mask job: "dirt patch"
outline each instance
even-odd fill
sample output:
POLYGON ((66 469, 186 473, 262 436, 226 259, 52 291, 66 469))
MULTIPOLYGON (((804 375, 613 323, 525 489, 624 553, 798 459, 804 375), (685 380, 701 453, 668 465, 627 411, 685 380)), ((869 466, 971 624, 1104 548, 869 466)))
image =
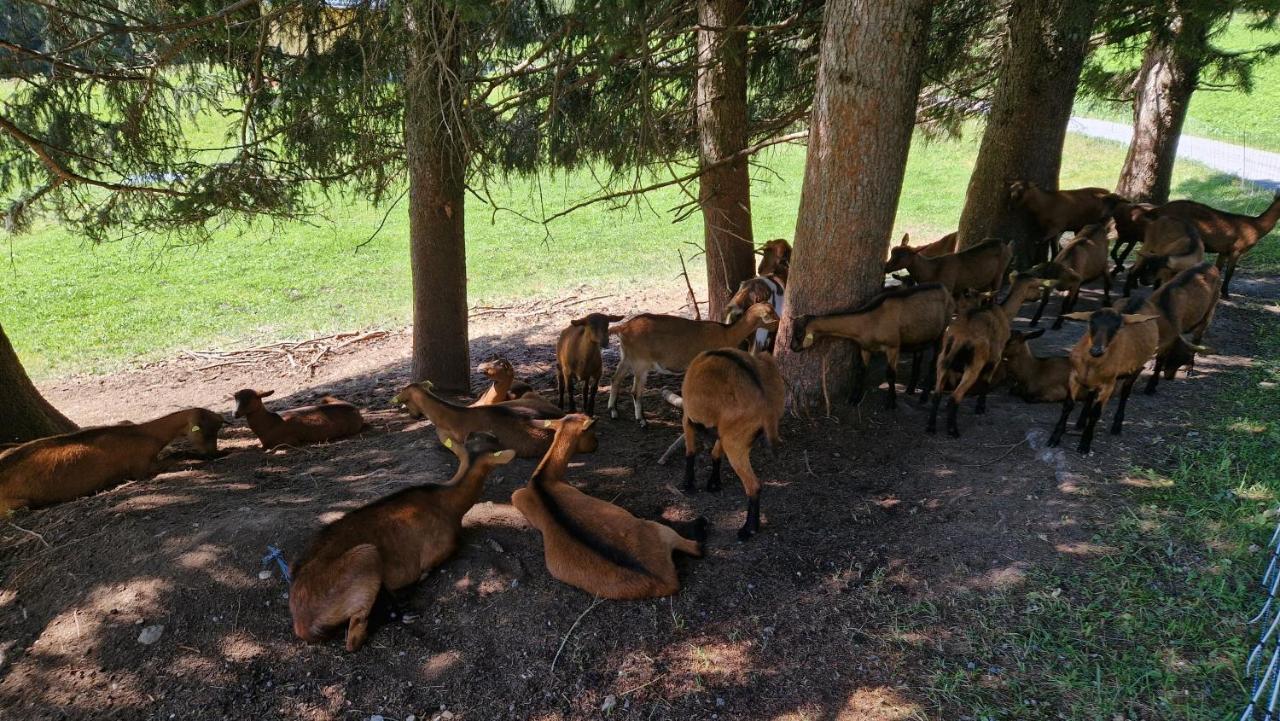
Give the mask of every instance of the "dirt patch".
MULTIPOLYGON (((611 704, 610 717, 676 719, 896 719, 934 715, 920 686, 924 664, 951 632, 901 633, 882 609, 1016 585, 1038 564, 1116 552, 1093 542, 1094 530, 1136 491, 1123 471, 1136 465, 1160 467, 1177 445, 1191 441, 1203 397, 1249 363, 1251 327, 1278 324, 1276 284, 1241 277, 1236 300, 1223 305, 1209 339, 1219 353, 1201 360, 1195 377, 1163 384, 1157 397, 1134 397, 1124 437, 1100 436, 1090 457, 1039 448, 1058 410, 995 394, 985 417, 963 408, 960 440, 924 435, 926 411, 913 400, 884 412, 882 391, 870 393, 859 411, 838 406, 836 419, 784 419, 784 445, 773 460, 757 454, 757 468, 765 479, 763 532, 745 545, 734 540, 746 505, 731 477, 720 494, 681 495, 679 464, 661 468, 655 461, 677 434, 678 417, 652 390, 644 402, 654 421, 644 432, 629 421, 601 421, 602 450, 574 464, 570 476, 587 491, 645 516, 680 523, 705 514, 714 528, 705 560, 679 562, 684 589, 671 600, 598 603, 546 574, 539 537, 509 504, 510 493, 525 482, 535 463, 519 460, 493 474, 481 502, 467 515, 461 553, 422 582, 386 604, 364 650, 347 655, 338 643, 304 646, 291 635, 285 583, 264 557, 270 544, 292 559, 322 521, 405 485, 449 478, 456 464, 425 426, 386 406, 407 375, 408 335, 398 331, 328 354, 312 373, 287 361, 201 370, 208 359, 184 358, 104 377, 68 379, 45 388, 58 406, 83 424, 145 418, 197 403, 230 413, 229 394, 242 387, 276 388, 278 405, 305 403, 329 392, 371 409, 369 432, 337 443, 264 456, 243 424, 226 430, 227 457, 209 463, 174 457, 168 473, 0 524, 0 707, 7 719, 150 718, 430 719, 445 712, 456 718, 596 718, 611 704), (143 630, 160 625, 159 639, 142 644, 143 630)), ((554 388, 552 344, 566 319, 592 311, 677 310, 682 285, 614 296, 584 288, 559 301, 478 313, 473 327, 475 359, 501 352, 539 389, 554 388)), ((1064 345, 1073 335, 1053 335, 1045 341, 1064 345)))

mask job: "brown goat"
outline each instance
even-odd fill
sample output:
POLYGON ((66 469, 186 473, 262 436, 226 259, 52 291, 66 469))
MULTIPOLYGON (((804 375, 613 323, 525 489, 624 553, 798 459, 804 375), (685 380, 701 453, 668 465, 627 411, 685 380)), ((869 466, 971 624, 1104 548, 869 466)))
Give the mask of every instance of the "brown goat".
POLYGON ((474 402, 470 404, 472 407, 490 405, 520 399, 527 395, 536 393, 528 383, 515 381, 515 369, 506 358, 497 357, 478 365, 477 369, 491 381, 489 388, 474 402))
POLYGON ((1127 402, 1133 386, 1147 361, 1156 351, 1159 338, 1159 328, 1154 315, 1123 314, 1111 308, 1104 308, 1091 313, 1079 312, 1068 314, 1068 318, 1088 321, 1088 328, 1070 352, 1071 369, 1068 393, 1062 402, 1062 412, 1047 442, 1051 448, 1059 445, 1075 403, 1083 397, 1084 405, 1076 426, 1084 429, 1078 449, 1081 454, 1089 452, 1097 422, 1118 383, 1122 383, 1120 401, 1111 425, 1111 433, 1117 435, 1121 432, 1127 402))
MULTIPOLYGON (((954 231, 928 244, 911 249, 916 253, 928 258, 932 258, 955 253, 957 249, 958 232, 954 231)), ((906 268, 905 263, 910 257, 906 254, 899 254, 896 261, 891 247, 890 257, 886 264, 885 272, 889 274, 906 268)), ((900 245, 909 245, 910 241, 909 233, 904 235, 900 245)))
POLYGON ((773 448, 779 442, 779 425, 785 402, 785 386, 773 356, 768 354, 752 355, 737 349, 723 348, 702 353, 691 363, 683 381, 681 401, 686 456, 684 487, 689 494, 695 491, 694 468, 700 432, 713 434, 715 439, 711 452, 712 464, 706 487, 709 492, 721 489, 721 461, 726 454, 731 466, 740 479, 748 501, 746 519, 738 534, 739 540, 745 540, 759 530, 761 484, 751 463, 750 449, 756 437, 762 435, 768 448, 773 448))
POLYGON ((1170 217, 1155 219, 1147 223, 1142 244, 1138 251, 1138 256, 1126 279, 1123 295, 1128 298, 1138 283, 1157 287, 1183 270, 1196 266, 1204 260, 1205 248, 1197 230, 1180 219, 1170 217))
POLYGON ((298 445, 331 441, 357 434, 364 428, 365 424, 360 411, 352 404, 327 396, 322 399, 320 405, 295 408, 279 414, 266 410, 261 400, 274 394, 274 390, 262 391, 243 389, 233 394, 237 405, 234 416, 245 418, 264 449, 270 449, 284 445, 298 445))
POLYGON ((1173 201, 1157 208, 1149 214, 1154 217, 1167 217, 1178 218, 1190 224, 1200 235, 1206 250, 1218 254, 1216 265, 1223 274, 1221 297, 1229 299, 1229 286, 1239 259, 1272 230, 1280 219, 1280 193, 1277 193, 1269 207, 1257 217, 1221 211, 1203 204, 1188 200, 1173 201))
POLYGON ((1010 185, 1009 196, 1014 205, 1024 207, 1042 229, 1042 243, 1047 251, 1044 255, 1053 255, 1060 237, 1065 232, 1079 232, 1087 226, 1105 222, 1125 199, 1103 188, 1091 187, 1069 190, 1045 191, 1034 182, 1016 181, 1010 185))
MULTIPOLYGON (((430 381, 404 386, 391 401, 395 405, 403 404, 410 415, 415 418, 426 417, 434 423, 437 436, 442 444, 461 444, 471 433, 479 431, 493 434, 504 448, 513 449, 519 458, 534 458, 543 455, 551 443, 553 434, 538 421, 563 417, 564 412, 553 406, 544 411, 510 402, 489 406, 473 407, 457 405, 437 396, 430 381)), ((578 452, 589 453, 597 450, 598 440, 592 430, 582 437, 578 452)))
POLYGON ((603 367, 602 349, 609 347, 609 324, 623 320, 624 316, 593 313, 581 318, 572 320, 570 326, 561 332, 556 346, 558 405, 564 409, 566 392, 568 396, 568 410, 573 413, 576 409, 574 399, 574 380, 579 379, 583 380, 582 399, 583 413, 594 417, 594 409, 603 367))
POLYGON ((613 599, 631 599, 670 596, 679 590, 679 580, 673 560, 673 552, 677 551, 696 558, 702 558, 706 519, 695 521, 695 540, 685 538, 667 525, 637 518, 619 506, 583 493, 564 480, 571 451, 594 421, 582 414, 570 414, 561 419, 542 422, 555 429, 555 439, 527 485, 512 494, 512 503, 542 535, 546 568, 556 579, 599 597, 613 599))
POLYGON ((900 244, 892 249, 889 262, 885 266, 886 274, 905 268, 913 282, 922 284, 936 282, 942 283, 951 293, 958 295, 968 290, 997 292, 1002 284, 1005 270, 1012 256, 1012 246, 1000 240, 992 240, 956 253, 930 257, 925 256, 920 248, 912 248, 909 244, 909 235, 904 235, 900 244))
POLYGON ((346 649, 354 653, 366 640, 368 615, 381 588, 393 591, 409 586, 453 555, 458 547, 463 515, 478 501, 486 478, 494 467, 508 463, 516 455, 488 433, 472 433, 464 446, 450 442, 461 463, 449 483, 418 485, 398 491, 366 505, 321 528, 307 550, 293 566, 289 600, 295 635, 309 643, 321 640, 329 630, 346 624, 346 649))
POLYGON ((775 329, 779 319, 770 304, 756 303, 734 322, 726 324, 713 321, 697 321, 670 315, 640 314, 610 328, 609 332, 620 337, 621 356, 611 384, 608 406, 612 418, 617 418, 616 401, 619 388, 626 372, 631 372, 634 377, 632 393, 636 419, 641 427, 647 426, 640 403, 648 373, 653 370, 671 373, 681 373, 701 351, 740 345, 758 329, 775 329))
MULTIPOLYGON (((901 351, 915 353, 932 347, 935 359, 954 305, 951 295, 941 283, 929 283, 881 292, 852 312, 822 316, 805 315, 794 319, 790 346, 793 353, 810 349, 818 337, 829 336, 850 340, 858 344, 860 353, 853 364, 850 404, 860 403, 864 392, 865 376, 872 354, 883 353, 887 359, 888 408, 896 407, 896 372, 898 357, 901 351)), ((919 356, 913 366, 908 392, 913 392, 918 382, 922 363, 919 356)), ((925 385, 925 401, 932 382, 925 385)))
POLYGON ((1010 333, 1011 322, 1022 304, 1035 298, 1040 291, 1041 279, 1025 275, 1014 275, 1010 291, 1002 303, 990 303, 980 299, 967 298, 961 301, 956 316, 947 327, 940 352, 936 355, 935 384, 930 415, 926 427, 928 433, 936 432, 938 410, 945 390, 951 388, 947 410, 947 431, 950 436, 959 437, 957 418, 959 405, 971 388, 978 393, 975 414, 985 413, 987 394, 994 383, 1010 333))
POLYGON ((1011 392, 1029 402, 1061 402, 1069 391, 1070 361, 1067 356, 1037 357, 1032 352, 1027 341, 1038 337, 1046 331, 1041 328, 1028 332, 1012 330, 1002 354, 1002 366, 1011 382, 1011 392))
MULTIPOLYGON (((742 281, 734 295, 730 299, 726 310, 725 323, 733 323, 744 314, 749 307, 757 303, 767 303, 773 307, 775 314, 781 317, 785 295, 785 280, 777 276, 765 276, 761 275, 742 281)), ((756 352, 773 352, 776 332, 765 329, 760 329, 755 332, 754 337, 748 341, 746 349, 756 352)))
POLYGON ((1117 237, 1111 251, 1111 257, 1114 262, 1113 277, 1118 275, 1124 268, 1124 263, 1132 249, 1143 241, 1149 212, 1155 209, 1154 205, 1147 203, 1138 203, 1118 202, 1113 213, 1117 237))
POLYGON ((780 279, 783 285, 787 282, 792 251, 791 245, 784 239, 779 238, 765 242, 758 251, 762 257, 758 265, 757 274, 761 276, 773 275, 780 279))
POLYGON ((127 479, 145 479, 158 472, 157 457, 168 444, 178 437, 186 436, 199 454, 209 457, 217 454, 217 433, 224 422, 222 416, 202 408, 190 408, 139 424, 128 423, 84 429, 65 434, 38 439, 4 450, 0 457, 0 513, 23 507, 37 508, 71 500, 111 487, 127 479))
POLYGON ((1221 276, 1214 264, 1204 262, 1181 272, 1162 285, 1145 300, 1133 299, 1124 307, 1124 312, 1158 316, 1159 336, 1155 365, 1144 392, 1149 395, 1156 392, 1160 374, 1164 372, 1166 379, 1172 379, 1180 367, 1193 365, 1195 351, 1204 350, 1200 343, 1211 322, 1217 306, 1221 276))
POLYGON ((1111 280, 1108 261, 1108 223, 1102 223, 1083 228, 1079 234, 1065 245, 1052 262, 1038 266, 1033 272, 1037 276, 1053 283, 1044 288, 1039 305, 1030 322, 1032 326, 1037 326, 1054 289, 1065 291, 1061 308, 1052 328, 1056 330, 1062 327, 1064 314, 1074 311, 1082 285, 1100 278, 1104 288, 1104 305, 1110 305, 1110 286, 1111 280))

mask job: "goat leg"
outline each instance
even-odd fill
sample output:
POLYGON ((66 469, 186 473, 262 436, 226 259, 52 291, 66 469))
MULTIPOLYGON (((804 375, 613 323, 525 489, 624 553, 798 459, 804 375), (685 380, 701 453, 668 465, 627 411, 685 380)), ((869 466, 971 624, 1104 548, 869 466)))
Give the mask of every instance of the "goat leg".
POLYGON ((1102 409, 1102 404, 1096 400, 1097 392, 1095 391, 1089 395, 1093 401, 1083 433, 1078 448, 1079 454, 1089 454, 1093 437, 1102 409))
POLYGON ((1127 403, 1132 389, 1138 378, 1140 371, 1126 378, 1121 388, 1121 393, 1117 409, 1114 416, 1110 431, 1112 435, 1119 435, 1121 434, 1127 403))
POLYGON ((564 370, 559 366, 556 367, 556 383, 558 400, 557 401, 557 405, 562 409, 565 407, 564 370))
POLYGON ((890 354, 887 359, 888 363, 886 370, 886 378, 888 389, 888 396, 886 408, 891 410, 896 409, 897 404, 896 401, 896 354, 890 354))
POLYGON ((1062 402, 1062 407, 1060 416, 1051 433, 1047 443, 1047 447, 1057 447, 1060 443, 1062 437, 1065 433, 1069 418, 1074 408, 1075 400, 1069 395, 1062 402))
POLYGON ((1144 395, 1152 395, 1156 394, 1160 375, 1165 363, 1168 361, 1167 355, 1162 353, 1156 356, 1153 368, 1147 384, 1144 389, 1144 395))
POLYGON ((848 405, 856 406, 861 403, 864 393, 865 378, 869 361, 869 353, 862 351, 853 355, 851 367, 851 383, 850 394, 848 398, 848 405))
POLYGON ((706 485, 707 492, 719 492, 722 488, 721 473, 721 469, 724 452, 723 443, 718 439, 710 452, 712 460, 710 473, 706 485))
POLYGON ((931 406, 930 415, 926 427, 926 432, 931 434, 936 433, 937 425, 937 417, 940 403, 943 395, 940 390, 935 389, 931 406))
POLYGON ((1034 327, 1037 326, 1051 297, 1052 292, 1052 288, 1044 288, 1042 292, 1041 298, 1036 310, 1030 322, 1030 326, 1034 327))
POLYGON ((1081 286, 1077 284, 1064 298, 1058 316, 1052 326, 1052 330, 1058 330, 1062 328, 1064 322, 1065 316, 1073 311, 1078 299, 1081 286))
MULTIPOLYGON (((576 412, 575 399, 574 401, 575 383, 575 376, 571 374, 568 374, 565 382, 568 398, 569 408, 569 412, 572 413, 576 412)), ((584 382, 584 394, 585 392, 585 380, 584 382)), ((584 409, 585 407, 585 398, 584 400, 584 409)))
POLYGON ((1074 427, 1078 430, 1083 429, 1086 425, 1089 416, 1092 411, 1096 396, 1096 393, 1091 392, 1086 396, 1083 408, 1074 427))
POLYGON ((948 398, 947 413, 947 429, 948 435, 954 438, 959 438, 960 434, 958 428, 957 419, 959 403, 954 394, 948 398))

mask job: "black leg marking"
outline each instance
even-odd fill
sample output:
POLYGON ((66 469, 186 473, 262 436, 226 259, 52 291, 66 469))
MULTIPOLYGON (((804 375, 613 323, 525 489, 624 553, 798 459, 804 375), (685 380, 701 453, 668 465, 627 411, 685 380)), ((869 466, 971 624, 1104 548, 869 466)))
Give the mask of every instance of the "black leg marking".
POLYGON ((718 458, 712 457, 711 470, 707 480, 706 489, 709 492, 716 492, 720 491, 722 487, 721 474, 721 467, 723 458, 718 458))
POLYGON ((939 392, 934 395, 932 399, 930 415, 925 429, 927 433, 936 433, 937 423, 937 418, 940 402, 943 394, 939 392))
POLYGON ((1062 401, 1062 407, 1060 416, 1052 431, 1047 443, 1048 447, 1054 447, 1058 446, 1066 430, 1070 415, 1074 407, 1075 403, 1073 399, 1069 397, 1062 401))
POLYGON ((1140 374, 1140 371, 1125 379, 1124 383, 1121 388, 1121 393, 1118 406, 1111 427, 1111 434, 1118 435, 1121 433, 1127 404, 1132 389, 1140 374))
POLYGON ((954 438, 958 438, 960 434, 958 429, 957 418, 959 402, 952 396, 948 398, 947 413, 947 429, 948 435, 954 438))
POLYGON ((697 492, 695 481, 695 469, 696 453, 685 455, 685 475, 683 489, 686 494, 693 494, 697 492))
POLYGON ((758 491, 755 497, 749 497, 748 502, 747 517, 743 527, 738 531, 738 539, 741 541, 746 541, 759 530, 760 491, 758 491))

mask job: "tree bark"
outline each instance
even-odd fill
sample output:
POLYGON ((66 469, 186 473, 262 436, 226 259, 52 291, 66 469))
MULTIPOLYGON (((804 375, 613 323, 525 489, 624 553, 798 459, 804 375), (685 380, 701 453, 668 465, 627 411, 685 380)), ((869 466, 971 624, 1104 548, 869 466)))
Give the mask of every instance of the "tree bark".
POLYGON ((969 247, 996 237, 1014 242, 1014 264, 1024 268, 1043 259, 1042 232, 1026 211, 1009 203, 1008 186, 1015 180, 1033 181, 1046 190, 1057 190, 1065 134, 1097 9, 1093 0, 1013 0, 1008 15, 1009 34, 1002 54, 1001 69, 959 225, 959 247, 969 247))
POLYGON ((2 326, 0 326, 0 443, 22 442, 75 430, 77 426, 58 411, 44 398, 28 377, 2 326))
POLYGON ((1117 186, 1117 193, 1135 202, 1162 204, 1168 201, 1178 144, 1191 97, 1197 86, 1202 59, 1207 49, 1207 36, 1204 25, 1189 15, 1174 15, 1166 27, 1154 33, 1144 53, 1144 60, 1134 84, 1134 133, 1117 186))
POLYGON ((430 380, 440 389, 455 392, 469 392, 470 381, 464 216, 464 190, 466 159, 460 115, 464 90, 461 85, 460 19, 455 9, 433 0, 410 3, 408 24, 412 32, 406 61, 404 134, 409 193, 409 217, 413 302, 412 378, 416 381, 430 380))
MULTIPOLYGON (((706 167, 741 151, 747 145, 747 38, 744 32, 727 29, 742 24, 746 11, 746 0, 699 0, 698 58, 700 69, 696 84, 696 104, 701 166, 706 167)), ((700 178, 699 202, 702 210, 709 299, 709 317, 722 320, 729 300, 741 281, 754 275, 754 255, 750 203, 750 181, 747 158, 706 171, 700 178)))
POLYGON ((796 404, 810 405, 821 398, 821 355, 831 351, 830 379, 833 398, 847 390, 851 343, 840 343, 831 350, 820 346, 800 354, 789 350, 793 318, 807 314, 823 314, 847 310, 867 299, 883 287, 883 268, 901 189, 914 124, 931 4, 930 0, 831 0, 826 4, 805 171, 784 317, 779 332, 777 349, 796 404))

